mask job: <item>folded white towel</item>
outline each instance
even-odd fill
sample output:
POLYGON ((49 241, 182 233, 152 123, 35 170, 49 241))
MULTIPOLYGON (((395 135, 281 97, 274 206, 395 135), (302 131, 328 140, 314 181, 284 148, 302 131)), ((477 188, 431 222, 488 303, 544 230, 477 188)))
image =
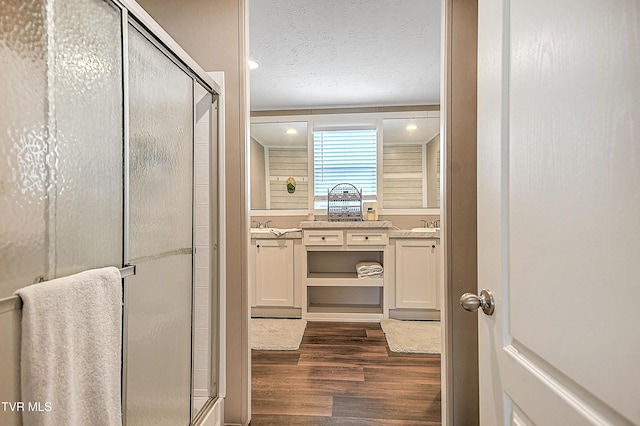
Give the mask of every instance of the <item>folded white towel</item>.
POLYGON ((378 278, 382 277, 383 269, 382 265, 377 262, 358 262, 356 265, 356 270, 359 278, 378 278))
POLYGON ((382 271, 383 269, 382 265, 378 262, 374 262, 362 261, 363 262, 358 262, 356 265, 356 269, 359 271, 369 271, 373 270, 382 271))
POLYGON ((380 272, 378 273, 360 273, 358 274, 358 278, 382 278, 383 276, 384 275, 380 272))
POLYGON ((122 282, 118 268, 109 267, 80 273, 75 275, 25 287, 15 292, 23 299, 22 322, 21 365, 22 399, 25 405, 23 419, 24 425, 121 425, 121 396, 122 282), (29 402, 33 410, 27 410, 29 402))

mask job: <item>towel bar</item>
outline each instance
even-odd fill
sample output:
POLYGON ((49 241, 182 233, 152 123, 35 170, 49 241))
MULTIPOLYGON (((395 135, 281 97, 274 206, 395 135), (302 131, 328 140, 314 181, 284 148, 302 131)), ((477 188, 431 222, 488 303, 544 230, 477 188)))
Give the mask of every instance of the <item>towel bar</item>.
MULTIPOLYGON (((22 301, 19 296, 16 295, 1 299, 0 300, 0 314, 14 310, 18 310, 22 308, 22 301)), ((119 269, 122 278, 124 278, 135 275, 136 271, 135 265, 126 265, 119 269)))
POLYGON ((14 295, 0 300, 0 315, 10 311, 16 310, 20 310, 22 307, 22 301, 19 296, 14 295))
POLYGON ((125 266, 119 269, 122 278, 128 277, 136 274, 136 266, 134 265, 125 265, 125 266))

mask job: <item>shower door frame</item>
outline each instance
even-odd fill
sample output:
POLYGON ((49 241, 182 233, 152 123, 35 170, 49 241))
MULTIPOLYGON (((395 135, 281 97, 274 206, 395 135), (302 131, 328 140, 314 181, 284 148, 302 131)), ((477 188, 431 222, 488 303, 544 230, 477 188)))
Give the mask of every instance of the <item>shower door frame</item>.
MULTIPOLYGON (((216 202, 209 201, 210 229, 214 227, 218 238, 210 243, 211 255, 217 255, 217 270, 211 267, 211 259, 209 265, 211 292, 215 292, 216 298, 210 298, 209 313, 217 313, 209 325, 210 339, 210 364, 209 399, 196 415, 194 411, 193 378, 193 332, 191 347, 192 351, 190 385, 190 423, 202 416, 206 416, 219 398, 224 398, 225 384, 223 367, 225 363, 224 352, 221 347, 224 334, 223 310, 224 302, 224 261, 225 246, 224 239, 224 183, 223 177, 224 153, 223 146, 224 128, 221 124, 223 115, 223 82, 219 83, 202 69, 137 3, 129 0, 106 0, 121 9, 123 103, 123 265, 129 265, 129 196, 130 186, 129 169, 130 165, 129 114, 129 53, 128 32, 129 26, 138 31, 154 46, 192 79, 194 110, 192 134, 192 150, 195 146, 196 119, 195 114, 195 88, 198 83, 213 97, 209 115, 216 124, 210 123, 209 142, 209 191, 211 195, 216 194, 216 202), (213 206, 218 207, 214 212, 213 206)), ((122 424, 126 424, 127 365, 126 361, 127 347, 127 316, 126 304, 123 313, 122 368, 122 424)), ((192 194, 192 248, 195 248, 195 195, 192 194)), ((192 193, 195 189, 195 151, 192 157, 192 193)), ((193 331, 194 313, 193 293, 195 274, 192 272, 192 309, 191 328, 193 331)), ((192 254, 192 271, 195 271, 195 250, 192 254)), ((123 287, 126 291, 127 279, 125 278, 123 287)))

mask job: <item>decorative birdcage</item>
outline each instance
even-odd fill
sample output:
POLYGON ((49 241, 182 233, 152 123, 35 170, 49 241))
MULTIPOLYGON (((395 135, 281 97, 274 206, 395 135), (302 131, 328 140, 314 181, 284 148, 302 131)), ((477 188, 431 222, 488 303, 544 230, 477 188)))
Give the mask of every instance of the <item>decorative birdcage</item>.
POLYGON ((328 221, 362 221, 362 190, 358 190, 354 185, 347 183, 341 183, 328 190, 328 196, 327 213, 328 221))

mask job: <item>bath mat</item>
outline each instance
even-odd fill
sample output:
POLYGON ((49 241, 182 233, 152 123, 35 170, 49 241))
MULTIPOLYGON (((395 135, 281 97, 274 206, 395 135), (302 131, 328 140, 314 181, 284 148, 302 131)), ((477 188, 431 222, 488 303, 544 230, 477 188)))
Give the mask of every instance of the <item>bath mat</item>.
POLYGON ((306 327, 306 320, 298 319, 263 319, 253 318, 251 321, 251 348, 258 350, 298 350, 306 327))
POLYGON ((389 348, 392 352, 409 353, 441 353, 441 327, 439 321, 404 321, 392 319, 381 319, 381 326, 384 332, 389 348))

